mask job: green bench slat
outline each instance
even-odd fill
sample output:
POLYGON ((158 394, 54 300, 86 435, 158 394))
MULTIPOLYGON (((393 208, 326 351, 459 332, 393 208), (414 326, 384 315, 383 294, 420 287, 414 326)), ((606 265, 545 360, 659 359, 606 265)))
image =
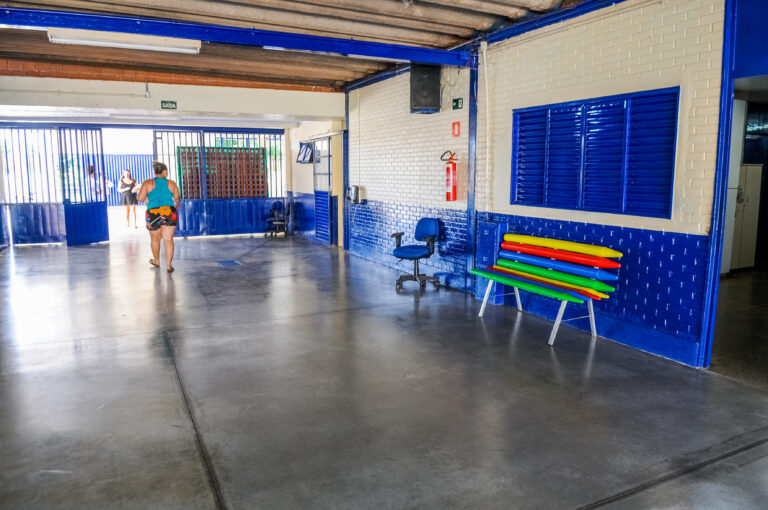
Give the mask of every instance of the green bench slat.
POLYGON ((584 300, 575 297, 568 294, 540 287, 532 283, 528 283, 517 280, 479 269, 472 269, 471 274, 478 276, 500 283, 556 299, 564 300, 576 303, 584 303, 584 300))

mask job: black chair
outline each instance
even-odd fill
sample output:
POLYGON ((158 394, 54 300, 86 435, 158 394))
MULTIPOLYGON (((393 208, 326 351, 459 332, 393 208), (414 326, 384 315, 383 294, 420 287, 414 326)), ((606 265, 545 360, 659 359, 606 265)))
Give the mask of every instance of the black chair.
POLYGON ((421 289, 425 288, 428 281, 433 283, 436 289, 440 286, 439 278, 419 273, 419 260, 428 258, 434 253, 436 240, 438 239, 440 229, 438 220, 433 218, 422 218, 417 223, 414 234, 415 240, 426 243, 424 244, 401 245, 403 232, 394 233, 390 236, 396 240, 396 247, 393 251, 393 255, 402 260, 413 260, 414 264, 414 269, 413 274, 407 274, 400 276, 396 283, 396 288, 399 290, 402 286, 402 282, 411 280, 419 282, 421 289))
POLYGON ((286 233, 286 229, 288 214, 288 210, 285 210, 282 202, 277 201, 273 203, 266 221, 272 227, 267 233, 272 235, 274 238, 279 232, 286 233))

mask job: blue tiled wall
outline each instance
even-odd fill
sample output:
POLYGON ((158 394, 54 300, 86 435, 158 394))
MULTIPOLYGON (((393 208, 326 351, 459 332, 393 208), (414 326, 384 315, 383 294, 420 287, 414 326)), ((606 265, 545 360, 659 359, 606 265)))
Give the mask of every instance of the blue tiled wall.
POLYGON ((436 253, 428 259, 420 262, 421 272, 437 275, 444 284, 456 288, 465 288, 466 276, 466 261, 468 236, 466 211, 425 206, 381 202, 368 200, 360 204, 350 204, 350 252, 360 256, 406 272, 412 272, 412 263, 408 261, 399 262, 392 254, 396 242, 390 237, 393 232, 404 232, 403 244, 415 243, 413 235, 417 221, 424 217, 433 217, 441 220, 441 234, 436 247, 436 253))
MULTIPOLYGON (((696 362, 701 331, 708 245, 709 237, 656 231, 488 213, 479 213, 479 220, 505 224, 508 232, 547 237, 606 246, 619 250, 624 254, 616 288, 610 299, 594 302, 598 317, 598 332, 603 336, 692 365, 696 362)), ((524 306, 527 310, 554 319, 558 303, 554 300, 528 294, 524 306)), ((587 330, 589 325, 585 319, 569 324, 587 330)), ((580 305, 571 308, 569 316, 583 315, 580 305)))

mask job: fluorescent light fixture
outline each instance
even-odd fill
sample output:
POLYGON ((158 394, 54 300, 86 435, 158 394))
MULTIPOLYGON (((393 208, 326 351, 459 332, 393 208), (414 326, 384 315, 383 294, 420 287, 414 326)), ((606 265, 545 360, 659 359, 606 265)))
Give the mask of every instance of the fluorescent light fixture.
POLYGON ((49 41, 53 43, 93 46, 141 50, 190 54, 199 54, 202 41, 187 39, 153 36, 114 32, 72 29, 49 27, 47 31, 49 41))

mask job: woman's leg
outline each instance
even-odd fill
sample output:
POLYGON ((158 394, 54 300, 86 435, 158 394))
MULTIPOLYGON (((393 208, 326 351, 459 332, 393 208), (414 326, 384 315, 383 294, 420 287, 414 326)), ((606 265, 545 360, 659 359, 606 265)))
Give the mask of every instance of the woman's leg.
POLYGON ((162 226, 161 229, 154 230, 150 230, 149 232, 151 240, 151 247, 154 265, 159 265, 160 261, 160 244, 162 236, 161 232, 162 226))
POLYGON ((166 265, 167 270, 173 270, 172 261, 174 253, 174 245, 173 236, 174 238, 175 225, 171 226, 167 226, 163 225, 160 229, 162 233, 162 237, 164 246, 166 265))
POLYGON ((136 215, 136 205, 134 204, 133 203, 130 207, 132 211, 133 215, 134 223, 135 228, 138 228, 137 220, 136 215))
POLYGON ((126 213, 126 220, 127 226, 130 226, 130 210, 131 206, 127 204, 125 205, 126 213))

